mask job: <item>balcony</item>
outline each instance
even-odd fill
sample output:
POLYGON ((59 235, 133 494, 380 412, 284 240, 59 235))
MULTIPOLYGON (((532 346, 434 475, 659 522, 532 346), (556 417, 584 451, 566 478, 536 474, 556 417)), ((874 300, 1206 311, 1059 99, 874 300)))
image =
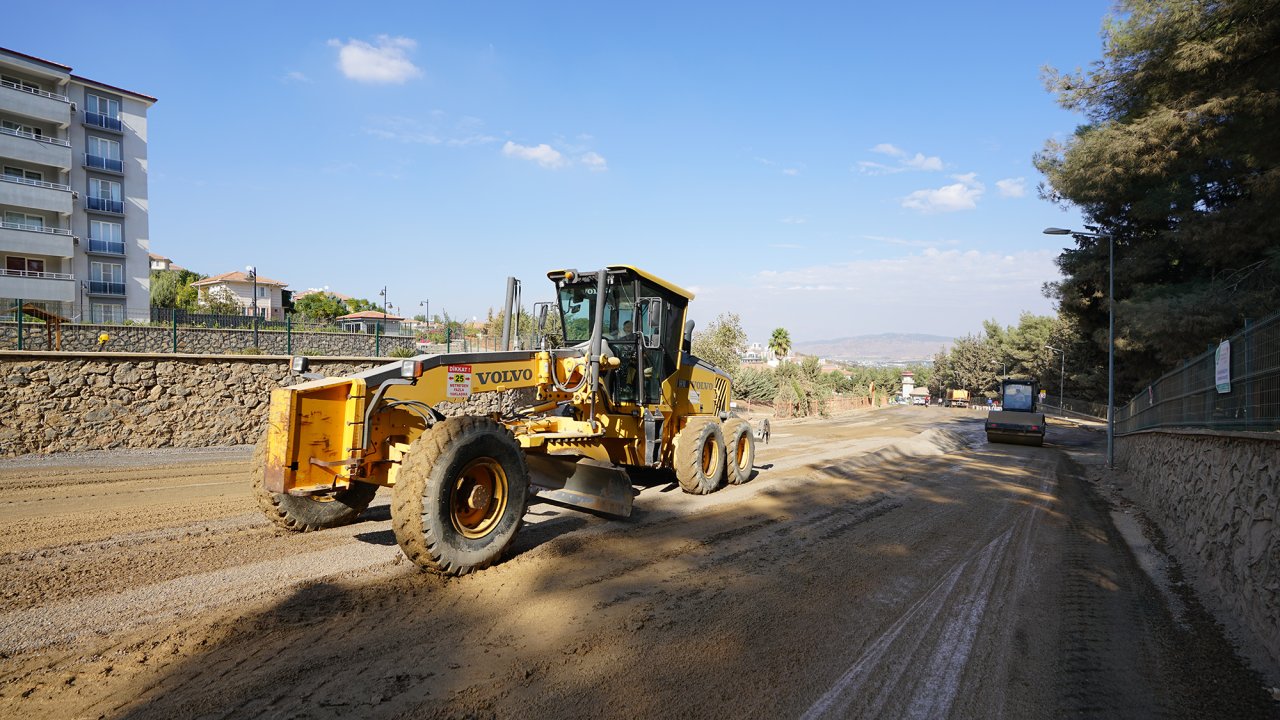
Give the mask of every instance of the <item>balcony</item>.
POLYGON ((66 215, 73 211, 71 186, 6 175, 0 175, 0 202, 17 207, 58 213, 66 215))
POLYGON ((91 169, 100 170, 117 174, 123 174, 123 161, 118 159, 105 158, 85 153, 84 159, 84 167, 91 169))
POLYGON ((102 240, 90 237, 88 241, 88 252, 102 254, 121 255, 125 255, 125 245, 123 241, 107 240, 102 240))
POLYGON ((84 115, 84 125, 99 129, 107 130, 120 133, 123 133, 123 127, 120 119, 97 113, 86 111, 84 115))
POLYGON ((126 292, 126 286, 124 282, 94 281, 90 280, 89 285, 88 293, 94 295, 125 296, 126 292))
POLYGON ((74 275, 66 273, 31 272, 5 269, 0 271, 0 297, 28 300, 43 301, 74 302, 76 298, 76 284, 74 275))
POLYGON ((74 240, 69 230, 58 228, 47 228, 19 223, 0 222, 0 251, 28 255, 42 255, 68 258, 74 255, 74 240))
POLYGON ((55 124, 61 127, 67 126, 71 118, 69 98, 53 93, 25 88, 7 81, 0 81, 0 97, 4 97, 2 104, 6 111, 27 118, 55 124))
POLYGON ((69 140, 52 138, 28 132, 6 128, 0 128, 0 157, 21 161, 25 163, 58 168, 64 170, 70 170, 72 155, 69 140))
POLYGON ((124 214, 124 206, 122 200, 117 200, 88 196, 86 199, 86 206, 88 210, 107 213, 120 214, 124 214))

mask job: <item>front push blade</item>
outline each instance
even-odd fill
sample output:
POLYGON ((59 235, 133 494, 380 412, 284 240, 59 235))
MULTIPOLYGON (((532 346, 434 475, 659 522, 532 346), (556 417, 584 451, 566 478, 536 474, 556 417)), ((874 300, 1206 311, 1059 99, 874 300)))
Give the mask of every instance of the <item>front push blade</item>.
POLYGON ((633 493, 630 479, 625 470, 611 464, 586 458, 575 460, 530 454, 526 456, 532 490, 540 498, 619 517, 630 517, 633 503, 633 493))

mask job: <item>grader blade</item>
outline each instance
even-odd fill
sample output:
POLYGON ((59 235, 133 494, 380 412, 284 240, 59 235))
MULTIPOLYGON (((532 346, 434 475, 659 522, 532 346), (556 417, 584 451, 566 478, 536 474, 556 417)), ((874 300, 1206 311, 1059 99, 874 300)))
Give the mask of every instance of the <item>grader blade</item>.
POLYGON ((631 481, 625 470, 610 464, 585 458, 576 461, 531 454, 526 456, 532 489, 538 497, 573 506, 620 517, 629 517, 632 509, 633 495, 631 481))

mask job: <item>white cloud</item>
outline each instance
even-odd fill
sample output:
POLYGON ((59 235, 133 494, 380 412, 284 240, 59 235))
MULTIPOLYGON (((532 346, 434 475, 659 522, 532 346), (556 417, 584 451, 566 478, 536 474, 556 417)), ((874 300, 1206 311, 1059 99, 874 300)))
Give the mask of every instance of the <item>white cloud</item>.
POLYGON ((873 161, 864 160, 857 163, 857 167, 860 172, 870 175, 882 175, 899 173, 911 170, 936 172, 944 169, 943 161, 937 156, 927 156, 919 152, 912 154, 889 143, 882 143, 870 148, 872 152, 896 158, 898 164, 889 164, 873 161))
POLYGON ((787 217, 780 220, 782 223, 787 224, 798 225, 807 223, 807 219, 802 217, 787 217))
POLYGON ((380 139, 408 144, 443 145, 453 147, 462 147, 492 143, 500 139, 483 132, 483 123, 476 118, 466 117, 450 124, 443 112, 433 111, 426 116, 430 119, 426 122, 414 118, 395 116, 372 119, 369 126, 362 129, 366 134, 380 139))
POLYGON ((1036 249, 1009 254, 974 250, 928 248, 908 251, 900 256, 857 260, 759 272, 740 281, 703 288, 698 300, 691 308, 700 326, 723 312, 740 312, 751 340, 765 339, 773 327, 787 327, 794 340, 815 340, 884 332, 918 332, 958 337, 981 330, 983 320, 994 318, 1003 324, 1016 324, 1022 311, 1051 314, 1054 304, 1040 293, 1043 282, 1060 279, 1053 249, 1036 249))
POLYGON ((550 169, 557 169, 562 167, 567 163, 561 153, 545 143, 534 146, 524 146, 508 140, 503 147, 502 151, 504 155, 530 161, 537 162, 540 166, 550 169))
POLYGON ((312 83, 313 81, 303 73, 298 71, 289 71, 282 79, 282 81, 287 82, 312 83))
POLYGON ((931 156, 927 157, 920 153, 916 153, 912 158, 902 160, 902 163, 908 167, 914 169, 928 171, 940 171, 944 168, 941 159, 936 156, 931 156))
POLYGON ((781 171, 783 174, 789 176, 796 176, 800 173, 798 168, 787 168, 781 171))
POLYGON ((902 200, 902 206, 927 214, 962 211, 976 208, 977 202, 985 192, 985 186, 976 180, 976 173, 952 176, 959 182, 936 189, 928 189, 915 191, 902 200))
POLYGON ((375 38, 376 45, 353 39, 345 43, 335 39, 329 41, 329 46, 338 48, 338 65, 345 77, 359 82, 377 84, 400 84, 422 75, 422 71, 408 58, 408 53, 416 48, 417 42, 409 38, 380 35, 375 38))
POLYGON ((592 172, 603 172, 608 170, 607 162, 605 158, 594 151, 590 151, 581 156, 580 161, 589 168, 592 172))
POLYGON ((1026 180, 1022 177, 1016 178, 1008 178, 997 181, 996 185, 999 191, 1000 196, 1004 197, 1015 198, 1023 197, 1026 193, 1026 180))

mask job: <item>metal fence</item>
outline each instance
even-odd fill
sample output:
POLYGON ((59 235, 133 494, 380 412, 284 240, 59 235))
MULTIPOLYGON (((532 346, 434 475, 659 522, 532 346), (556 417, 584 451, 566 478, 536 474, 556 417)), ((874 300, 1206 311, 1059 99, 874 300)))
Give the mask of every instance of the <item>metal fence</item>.
POLYGON ((1280 313, 1256 323, 1246 322, 1244 329, 1227 340, 1225 344, 1185 362, 1181 367, 1163 376, 1127 404, 1117 407, 1115 421, 1117 434, 1162 427, 1199 427, 1225 430, 1270 431, 1280 430, 1280 313))

